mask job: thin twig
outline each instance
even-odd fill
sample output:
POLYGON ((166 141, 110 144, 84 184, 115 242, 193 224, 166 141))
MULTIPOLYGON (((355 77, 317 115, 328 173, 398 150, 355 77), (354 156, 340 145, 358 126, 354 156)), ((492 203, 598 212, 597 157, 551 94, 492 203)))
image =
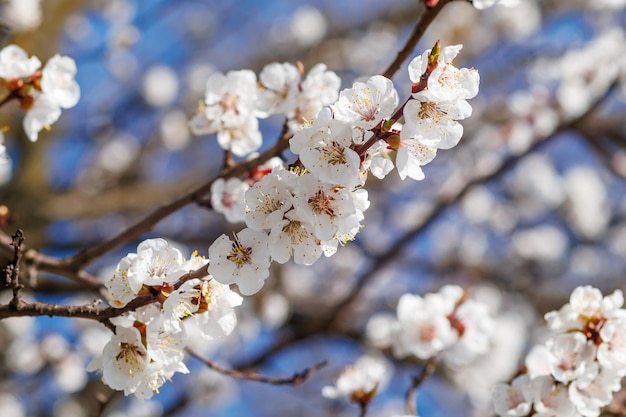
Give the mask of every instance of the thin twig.
POLYGON ((18 310, 20 306, 20 292, 23 287, 19 282, 19 265, 22 254, 22 245, 25 239, 22 229, 18 229, 12 237, 11 245, 13 248, 13 261, 5 268, 6 280, 6 285, 12 287, 12 298, 8 306, 11 310, 18 310))
POLYGON ((187 352, 210 368, 224 375, 239 379, 245 379, 269 384, 276 385, 300 385, 309 379, 327 365, 327 361, 323 361, 311 367, 295 373, 291 377, 283 378, 272 377, 264 376, 254 372, 239 371, 223 367, 215 362, 206 358, 187 348, 187 352))
POLYGON ((366 417, 368 406, 369 403, 359 403, 360 408, 360 412, 359 417, 366 417))
POLYGON ((440 0, 436 6, 432 8, 428 8, 422 13, 409 38, 394 60, 384 72, 382 75, 390 79, 395 74, 402 64, 413 52, 416 46, 424 34, 426 30, 445 5, 451 2, 453 0, 440 0))
POLYGON ((434 356, 428 360, 422 369, 420 373, 412 379, 412 383, 407 391, 405 399, 406 399, 406 406, 407 414, 414 416, 417 416, 417 391, 420 386, 433 374, 436 368, 438 362, 439 356, 434 356))
MULTIPOLYGON (((28 275, 32 275, 39 270, 66 277, 96 292, 100 291, 104 286, 97 278, 83 270, 73 267, 69 265, 61 259, 42 254, 35 250, 22 245, 23 259, 25 261, 28 275)), ((0 230, 0 253, 9 258, 13 255, 12 238, 0 230)))

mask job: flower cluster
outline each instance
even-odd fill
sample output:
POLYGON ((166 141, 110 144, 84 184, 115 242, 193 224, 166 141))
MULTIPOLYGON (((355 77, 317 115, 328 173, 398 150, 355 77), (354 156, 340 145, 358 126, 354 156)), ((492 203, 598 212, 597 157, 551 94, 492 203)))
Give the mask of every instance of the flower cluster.
POLYGON ((209 261, 195 254, 189 259, 185 259, 179 250, 171 246, 164 239, 150 239, 139 244, 136 253, 129 254, 120 261, 114 273, 106 283, 113 306, 120 308, 136 297, 141 295, 158 294, 158 305, 153 304, 136 310, 129 315, 112 320, 116 326, 114 335, 104 349, 102 356, 94 360, 90 366, 89 370, 102 370, 103 381, 112 388, 143 398, 149 398, 176 372, 189 372, 183 362, 183 349, 186 345, 186 325, 194 325, 193 330, 208 340, 228 335, 235 329, 237 318, 233 309, 242 304, 242 298, 227 286, 215 281, 210 275, 200 278, 191 278, 188 273, 200 270, 209 261))
POLYGON ((76 72, 76 65, 73 59, 66 56, 54 55, 41 70, 41 61, 35 56, 30 57, 23 49, 15 45, 9 45, 0 50, 0 82, 12 97, 19 99, 21 107, 27 112, 23 122, 24 130, 31 141, 36 141, 41 130, 48 127, 57 121, 60 117, 62 108, 67 109, 76 105, 80 97, 80 88, 74 79, 76 72))
POLYGON ((314 118, 318 111, 336 100, 341 80, 334 72, 327 70, 325 65, 319 64, 311 69, 305 78, 302 70, 290 63, 271 63, 260 72, 258 81, 255 73, 249 70, 230 71, 226 74, 216 72, 207 81, 205 99, 200 105, 198 113, 190 122, 192 132, 198 135, 216 133, 218 142, 223 149, 231 151, 234 155, 243 157, 257 150, 262 145, 262 138, 257 119, 280 113, 285 113, 290 129, 294 132, 314 118))
POLYGON ((443 287, 439 292, 427 294, 423 297, 412 294, 404 294, 399 300, 397 307, 397 317, 373 316, 368 325, 368 333, 373 343, 379 347, 392 347, 395 356, 401 358, 412 355, 425 360, 440 354, 452 365, 466 365, 489 350, 494 323, 486 305, 468 297, 468 293, 458 286, 450 285, 443 287))
POLYGON ((624 301, 622 292, 618 290, 604 298, 598 289, 587 286, 575 288, 568 303, 559 310, 548 313, 545 316, 551 335, 544 345, 536 349, 527 357, 526 372, 515 378, 511 384, 501 384, 494 387, 493 398, 495 411, 498 415, 507 417, 524 416, 594 417, 600 415, 600 409, 611 402, 614 392, 620 390, 622 377, 626 376, 626 310, 622 308, 624 301))
MULTIPOLYGON (((369 172, 381 179, 393 169, 389 151, 397 151, 396 163, 401 176, 422 179, 421 166, 433 159, 436 148, 450 148, 459 141, 463 129, 457 121, 470 115, 471 109, 466 101, 478 92, 478 75, 475 70, 455 68, 451 63, 461 46, 442 48, 437 45, 412 62, 408 70, 413 84, 410 98, 398 109, 399 97, 390 79, 374 76, 338 93, 339 78, 323 65, 316 65, 304 78, 302 69, 290 64, 270 64, 263 69, 258 80, 253 72, 246 70, 213 75, 209 78, 202 111, 189 122, 195 133, 217 133, 217 143, 237 156, 246 156, 261 145, 258 118, 280 113, 285 113, 288 127, 295 133, 288 144, 298 160, 288 168, 281 162, 269 161, 243 179, 216 180, 211 189, 211 205, 233 222, 245 221, 247 227, 231 236, 221 235, 208 249, 209 260, 196 257, 186 261, 180 252, 161 239, 148 240, 140 244, 136 252, 123 257, 107 285, 113 307, 122 308, 138 296, 157 293, 161 305, 157 319, 162 333, 176 335, 184 331, 183 319, 194 315, 205 337, 231 333, 236 323, 232 308, 241 303, 241 298, 230 291, 228 285, 236 284, 242 295, 254 295, 264 286, 272 261, 284 263, 291 259, 298 264, 311 265, 321 257, 334 255, 339 245, 354 239, 362 227, 365 212, 369 206, 368 194, 364 187, 369 172), (189 280, 186 274, 205 265, 209 278, 189 280)), ((419 334, 411 327, 424 325, 410 317, 418 307, 409 295, 400 302, 396 350, 400 356, 410 352, 424 358, 420 345, 432 343, 432 353, 448 348, 460 362, 486 349, 483 333, 486 326, 485 313, 457 287, 449 287, 442 296, 445 306, 434 319, 432 330, 446 332, 438 345, 436 335, 428 341, 405 340, 408 333, 419 334)), ((138 394, 138 377, 129 378, 128 385, 117 384, 105 368, 119 363, 127 357, 120 352, 132 344, 117 337, 111 341, 114 358, 102 363, 104 381, 115 388, 138 394)), ((141 345, 133 344, 132 364, 139 356, 146 362, 151 350, 143 336, 141 345)), ((160 371, 160 381, 171 376, 170 361, 151 360, 160 371)), ((134 318, 128 337, 147 326, 148 322, 134 318)), ((132 376, 144 372, 133 368, 132 376)), ((161 385, 150 379, 153 388, 161 385)))
MULTIPOLYGON (((414 83, 412 97, 398 110, 399 98, 391 80, 381 76, 374 76, 341 92, 336 102, 325 108, 321 107, 333 98, 334 76, 323 67, 316 66, 302 82, 295 67, 288 64, 269 64, 261 73, 256 99, 248 97, 244 100, 241 92, 223 90, 228 83, 220 83, 220 101, 212 96, 214 76, 209 80, 205 111, 190 122, 194 127, 209 120, 209 102, 221 103, 227 95, 228 102, 237 104, 233 114, 265 115, 283 111, 289 122, 297 121, 301 129, 290 139, 290 150, 300 158, 291 170, 279 165, 246 190, 248 184, 239 180, 216 183, 212 193, 212 203, 233 220, 240 221, 241 194, 245 192, 244 203, 247 229, 230 238, 223 235, 209 248, 209 272, 222 284, 237 284, 244 295, 251 295, 259 291, 269 274, 271 260, 282 263, 292 259, 298 264, 311 265, 323 255, 329 256, 335 253, 337 246, 353 239, 358 232, 369 204, 367 191, 363 188, 369 171, 380 179, 393 169, 388 150, 397 150, 396 161, 401 178, 423 179, 422 166, 433 159, 437 148, 449 148, 457 144, 462 134, 462 127, 457 121, 470 115, 471 109, 466 100, 477 95, 479 78, 475 70, 455 68, 451 62, 462 46, 440 48, 438 44, 409 65, 409 75, 414 83), (302 126, 306 119, 293 119, 293 107, 304 100, 319 111, 307 125, 302 126), (405 122, 400 132, 400 126, 393 127, 403 114, 405 122), (226 205, 236 210, 225 210, 226 205)), ((228 125, 224 106, 219 103, 221 125, 228 125)), ((244 77, 242 72, 231 72, 225 77, 244 77)), ((232 146, 221 145, 239 155, 232 146)), ((243 79, 254 78, 249 71, 243 79)))
POLYGON ((464 68, 460 69, 451 64, 461 49, 461 45, 445 47, 439 51, 438 46, 413 59, 409 66, 409 76, 415 87, 412 96, 404 108, 405 123, 400 134, 400 140, 397 149, 396 165, 401 178, 409 177, 418 180, 425 178, 421 168, 435 157, 437 149, 449 149, 457 145, 464 131, 459 121, 471 116, 472 109, 467 100, 477 96, 479 84, 479 75, 476 70, 464 68), (425 79, 427 79, 426 88, 422 88, 425 79))

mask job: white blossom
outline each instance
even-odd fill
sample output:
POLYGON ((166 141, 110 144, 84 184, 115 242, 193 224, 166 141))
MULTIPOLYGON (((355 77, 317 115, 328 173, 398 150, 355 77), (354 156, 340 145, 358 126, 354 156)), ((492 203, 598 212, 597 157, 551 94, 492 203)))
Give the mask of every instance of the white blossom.
POLYGON ((491 316, 487 305, 472 299, 468 299, 461 303, 455 311, 454 316, 455 320, 462 325, 463 329, 458 341, 449 349, 445 353, 445 357, 447 362, 456 366, 461 366, 466 365, 472 362, 479 356, 488 352, 492 335, 495 329, 495 323, 491 316))
POLYGON ((621 389, 621 377, 609 371, 605 370, 600 371, 595 366, 595 371, 586 378, 579 379, 572 381, 568 388, 570 401, 575 405, 577 410, 582 416, 589 417, 596 417, 600 415, 600 409, 610 403, 613 398, 613 392, 621 389))
POLYGON ((617 290, 609 296, 603 297, 601 292, 597 289, 590 286, 577 287, 572 293, 569 302, 562 307, 557 311, 553 311, 546 314, 545 318, 551 331, 556 332, 563 332, 571 330, 583 330, 589 322, 601 319, 615 316, 617 311, 621 308, 624 302, 622 291, 617 290))
POLYGON ((598 347, 597 355, 597 359, 602 367, 613 370, 617 374, 622 375, 626 375, 626 317, 609 318, 601 327, 599 334, 602 341, 598 347))
POLYGON ((475 8, 480 10, 488 8, 498 4, 509 7, 513 7, 520 3, 520 0, 472 0, 472 4, 475 8))
POLYGON ((233 223, 243 222, 246 217, 244 196, 246 192, 250 187, 246 182, 234 177, 227 180, 220 178, 215 180, 211 186, 211 206, 217 212, 223 214, 228 222, 233 223))
POLYGON ((424 144, 421 136, 414 137, 409 135, 408 137, 401 135, 396 156, 396 166, 400 177, 403 181, 407 177, 416 180, 421 180, 425 178, 422 167, 430 162, 435 158, 437 149, 433 147, 424 144))
POLYGON ((17 32, 32 30, 38 27, 41 23, 42 19, 41 0, 8 0, 2 4, 1 15, 2 22, 7 25, 13 30, 17 32))
POLYGON ((585 375, 590 369, 595 357, 595 346, 587 341, 587 338, 581 332, 575 332, 556 335, 546 343, 549 350, 552 355, 551 368, 551 373, 557 381, 568 382, 585 375))
POLYGON ((387 174, 393 170, 394 166, 393 162, 391 160, 387 146, 383 141, 378 141, 369 148, 365 154, 365 158, 361 164, 361 171, 367 170, 378 179, 383 179, 387 174))
POLYGON ((268 245, 268 235, 262 231, 257 231, 247 228, 233 235, 234 241, 230 239, 225 235, 220 236, 209 248, 209 257, 210 261, 208 272, 219 282, 223 284, 237 284, 241 293, 245 295, 252 295, 260 290, 269 274, 270 259, 268 245))
POLYGON ((65 109, 73 107, 77 104, 80 98, 80 88, 74 78, 76 74, 77 70, 75 62, 72 58, 65 56, 61 56, 57 54, 48 60, 42 71, 41 88, 50 101, 65 109))
POLYGON ((299 86, 301 79, 301 75, 297 67, 290 63, 272 63, 265 66, 259 75, 258 100, 257 109, 263 115, 293 112, 297 104, 296 99, 299 93, 299 86))
POLYGON ((61 108, 45 94, 41 94, 36 97, 33 105, 27 112, 23 120, 23 128, 28 138, 33 142, 37 141, 39 132, 44 128, 48 128, 58 120, 62 112, 61 108))
POLYGON ((423 297, 411 294, 405 294, 400 297, 397 307, 398 326, 397 333, 394 343, 394 352, 397 356, 402 357, 412 354, 421 359, 428 359, 449 347, 458 340, 458 333, 452 326, 447 316, 453 311, 454 303, 440 294, 430 293, 423 297))
POLYGON ((296 176, 287 170, 278 168, 274 170, 252 186, 245 194, 246 215, 245 220, 248 227, 254 230, 270 229, 275 225, 282 220, 285 213, 293 207, 293 187, 296 181, 296 176))
POLYGON ((335 386, 324 386, 321 393, 328 398, 346 398, 354 402, 367 404, 371 398, 375 395, 377 390, 388 381, 391 373, 390 365, 382 357, 372 356, 363 356, 352 366, 346 367, 337 379, 335 386))
POLYGON ((201 305, 200 312, 195 317, 198 321, 200 333, 204 338, 210 340, 230 335, 234 330, 237 324, 237 318, 234 309, 242 304, 243 298, 239 295, 230 289, 228 285, 222 284, 214 279, 210 279, 207 281, 203 281, 201 287, 201 305))
POLYGON ((531 410, 532 402, 530 382, 529 376, 524 374, 517 377, 512 381, 511 385, 505 384, 498 384, 494 386, 493 393, 493 404, 495 412, 502 417, 518 417, 527 416, 531 410))
POLYGON ((360 163, 360 157, 352 148, 352 129, 349 124, 330 118, 330 112, 325 109, 316 120, 312 127, 304 129, 294 135, 290 142, 291 151, 298 154, 302 163, 311 173, 322 181, 352 187, 358 184, 360 163))
POLYGON ((27 53, 21 48, 15 45, 8 45, 0 50, 0 78, 9 79, 15 79, 28 77, 34 74, 41 66, 41 62, 36 56, 28 57, 27 53))
POLYGON ((182 253, 177 249, 169 245, 168 241, 159 238, 155 239, 147 239, 139 244, 137 250, 137 255, 134 259, 133 266, 129 269, 128 278, 131 289, 137 294, 143 285, 150 286, 159 286, 165 283, 172 284, 181 276, 186 272, 183 268, 184 259, 182 253))
POLYGON ((190 128, 194 134, 217 133, 218 142, 223 149, 230 150, 237 156, 244 156, 256 150, 261 144, 261 138, 256 117, 257 83, 255 73, 249 70, 242 70, 238 71, 231 71, 226 74, 218 73, 211 75, 207 81, 206 88, 205 101, 200 110, 200 114, 195 116, 190 123, 190 128))
POLYGON ((262 145, 262 136, 258 126, 258 118, 251 116, 246 119, 239 124, 231 126, 223 126, 217 133, 217 138, 218 142, 223 149, 230 150, 237 156, 245 156, 257 150, 262 145))
POLYGON ((131 288, 128 277, 129 270, 133 265, 136 254, 132 253, 121 259, 116 268, 113 274, 105 283, 110 298, 110 302, 113 307, 119 308, 123 307, 134 298, 138 293, 131 288))
POLYGON ((333 239, 337 234, 350 233, 354 228, 358 228, 360 219, 351 193, 345 187, 324 183, 308 173, 298 178, 298 182, 295 188, 295 199, 294 206, 299 217, 313 226, 317 238, 324 241, 333 239))
POLYGON ((575 417, 578 415, 574 406, 569 398, 567 386, 560 383, 555 383, 554 379, 550 376, 541 376, 531 380, 531 393, 533 401, 533 406, 535 410, 535 416, 540 417, 575 417))
POLYGON ((351 89, 346 89, 341 92, 338 100, 332 107, 335 118, 350 124, 354 127, 367 131, 378 125, 382 120, 387 119, 392 115, 398 104, 398 96, 391 80, 379 75, 368 78, 367 83, 355 82, 351 89))
POLYGON ((269 247, 271 256, 273 260, 281 264, 286 262, 293 257, 295 264, 307 265, 311 265, 319 259, 324 251, 324 247, 322 243, 315 235, 314 228, 308 223, 298 216, 295 210, 291 210, 285 214, 283 219, 274 224, 270 231, 269 238, 269 247))
MULTIPOLYGON (((458 69, 447 60, 440 60, 437 67, 433 70, 428 79, 428 91, 431 97, 436 101, 448 101, 465 100, 473 98, 478 94, 479 86, 479 75, 477 70, 465 68, 458 69)), ((444 56, 450 47, 446 47, 442 53, 444 56)), ((419 96, 419 93, 413 97, 419 96)))
POLYGON ((140 385, 149 364, 149 359, 147 350, 142 342, 140 331, 133 327, 128 327, 116 326, 115 333, 104 348, 102 357, 94 359, 88 367, 88 371, 102 369, 102 381, 113 389, 124 391, 125 396, 134 393, 140 385))
POLYGON ((426 90, 414 95, 415 99, 408 102, 403 111, 405 122, 400 135, 403 140, 420 137, 420 142, 427 146, 442 149, 449 149, 457 145, 463 133, 463 126, 456 120, 461 120, 470 116, 472 112, 471 106, 465 100, 447 101, 439 101, 426 90))
POLYGON ((193 279, 183 283, 180 287, 170 294, 163 303, 164 329, 170 332, 178 332, 182 331, 181 323, 184 319, 193 315, 199 308, 201 294, 200 287, 202 281, 199 279, 193 279))
POLYGON ((289 129, 293 132, 298 132, 301 128, 311 124, 318 112, 325 106, 330 105, 336 101, 338 97, 341 80, 334 72, 328 70, 325 64, 317 64, 309 71, 307 75, 301 83, 301 92, 296 98, 296 106, 294 110, 287 113, 289 129))

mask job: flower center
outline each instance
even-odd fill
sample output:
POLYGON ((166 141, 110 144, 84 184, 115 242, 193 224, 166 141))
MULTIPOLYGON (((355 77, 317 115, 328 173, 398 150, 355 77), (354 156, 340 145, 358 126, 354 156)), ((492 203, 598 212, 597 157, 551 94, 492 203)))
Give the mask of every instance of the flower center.
POLYGON ((321 151, 328 163, 332 165, 339 165, 346 164, 347 162, 343 147, 338 143, 333 141, 330 146, 322 148, 321 151))
POLYGON ((325 194, 323 190, 318 190, 307 202, 308 204, 316 215, 325 214, 332 218, 335 216, 334 211, 332 207, 332 202, 334 201, 334 197, 325 194))
MULTIPOLYGON (((120 350, 116 357, 116 361, 123 360, 132 367, 139 364, 140 361, 139 358, 145 355, 140 348, 133 344, 125 342, 120 342, 120 350)), ((129 369, 129 374, 131 375, 133 374, 132 369, 129 369)))
POLYGON ((223 97, 221 101, 219 103, 222 108, 224 112, 226 112, 230 111, 236 114, 238 114, 237 103, 238 105, 238 96, 228 93, 226 93, 223 97))
POLYGON ((433 102, 422 102, 421 107, 418 113, 418 117, 421 119, 433 119, 436 123, 441 117, 447 116, 445 112, 438 108, 437 103, 433 102))
POLYGON ((239 267, 241 267, 246 264, 250 262, 252 252, 252 248, 248 247, 243 247, 240 242, 237 240, 232 244, 232 248, 230 253, 227 257, 228 260, 234 263, 239 267))

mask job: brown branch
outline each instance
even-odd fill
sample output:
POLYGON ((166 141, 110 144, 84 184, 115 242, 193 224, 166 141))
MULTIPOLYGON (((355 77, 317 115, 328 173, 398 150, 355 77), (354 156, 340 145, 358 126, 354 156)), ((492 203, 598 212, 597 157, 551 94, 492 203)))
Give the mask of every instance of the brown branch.
POLYGON ((417 397, 417 391, 420 386, 433 374, 436 368, 438 361, 438 356, 434 356, 428 360, 422 369, 420 373, 412 379, 412 383, 407 391, 405 399, 406 399, 406 406, 407 414, 414 416, 418 416, 416 403, 417 397))
POLYGON ((16 99, 20 97, 19 90, 15 89, 17 90, 13 90, 1 100, 0 101, 0 107, 4 106, 6 104, 14 99, 16 99))
POLYGON ((326 360, 318 363, 311 368, 307 368, 299 372, 294 373, 291 377, 284 378, 270 377, 257 374, 259 373, 251 372, 239 371, 223 367, 215 362, 206 358, 187 348, 186 350, 191 356, 196 358, 210 368, 224 375, 239 379, 245 379, 269 384, 276 385, 291 385, 295 386, 303 383, 309 379, 328 364, 326 360))
POLYGON ((171 214, 191 203, 201 200, 203 196, 210 192, 212 183, 219 178, 226 179, 237 176, 241 176, 251 171, 274 156, 278 155, 288 148, 290 135, 289 132, 282 134, 275 144, 253 160, 243 161, 235 166, 226 168, 219 176, 204 184, 187 194, 159 208, 137 223, 111 239, 101 244, 86 248, 74 256, 61 260, 69 268, 81 268, 120 245, 150 231, 160 221, 171 214))
POLYGON ((383 73, 382 75, 389 79, 395 74, 402 64, 411 54, 429 26, 445 5, 451 2, 453 0, 440 0, 436 6, 432 8, 427 8, 421 15, 404 47, 399 51, 395 59, 383 73))
POLYGON ((359 403, 360 411, 359 417, 366 417, 367 413, 368 405, 368 403, 359 403))
POLYGON ((5 268, 6 280, 6 285, 12 287, 12 298, 8 305, 8 307, 14 310, 19 309, 21 303, 20 298, 20 292, 23 287, 19 282, 19 265, 22 254, 22 244, 25 238, 22 230, 18 229, 12 237, 11 245, 13 248, 13 261, 5 268))
POLYGON ((98 308, 92 304, 73 306, 37 302, 29 303, 22 303, 16 308, 12 308, 11 305, 4 305, 0 306, 0 320, 10 317, 25 316, 50 316, 84 318, 103 322, 104 320, 119 316, 127 312, 157 301, 156 296, 149 295, 136 298, 122 308, 117 309, 112 307, 98 308))
POLYGON ((589 132, 585 130, 580 131, 582 137, 602 160, 605 164, 605 165, 614 175, 622 180, 626 178, 626 171, 623 166, 614 159, 614 154, 611 150, 606 148, 602 143, 589 132))
MULTIPOLYGON (((73 306, 37 302, 29 303, 20 303, 17 308, 13 307, 9 304, 0 306, 0 320, 8 317, 25 316, 50 316, 82 318, 94 320, 101 322, 110 327, 108 320, 152 303, 157 302, 157 294, 150 294, 146 295, 141 295, 132 300, 125 306, 121 308, 108 307, 100 308, 96 307, 93 303, 85 305, 73 306)), ((208 264, 198 269, 183 275, 173 287, 177 289, 185 282, 191 279, 207 276, 207 272, 208 264)))
MULTIPOLYGON (((26 264, 28 275, 33 276, 35 271, 40 270, 68 278, 96 292, 102 290, 103 284, 97 278, 83 270, 69 266, 63 260, 42 254, 35 250, 22 247, 23 256, 23 260, 26 264)), ((8 257, 12 257, 12 239, 0 230, 0 252, 8 257)))

